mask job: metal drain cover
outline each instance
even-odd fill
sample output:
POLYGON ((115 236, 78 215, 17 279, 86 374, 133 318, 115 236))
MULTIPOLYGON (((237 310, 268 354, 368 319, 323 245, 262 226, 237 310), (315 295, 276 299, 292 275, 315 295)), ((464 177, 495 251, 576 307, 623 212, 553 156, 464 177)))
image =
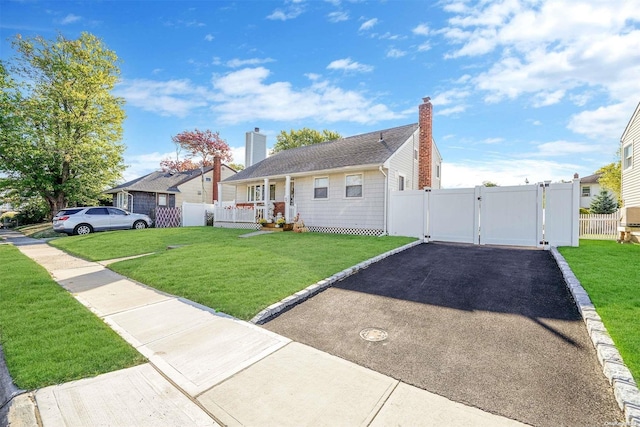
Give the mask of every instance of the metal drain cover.
POLYGON ((367 341, 376 342, 385 340, 388 336, 387 332, 381 329, 375 328, 365 328, 359 334, 361 338, 367 341))

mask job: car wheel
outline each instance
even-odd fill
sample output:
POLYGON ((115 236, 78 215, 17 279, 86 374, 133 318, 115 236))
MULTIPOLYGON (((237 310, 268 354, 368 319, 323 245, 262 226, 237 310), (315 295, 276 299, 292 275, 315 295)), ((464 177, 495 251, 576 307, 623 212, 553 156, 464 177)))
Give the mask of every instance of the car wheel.
POLYGON ((75 227, 74 232, 75 235, 85 235, 93 232, 93 228, 88 224, 79 224, 79 225, 75 227))
POLYGON ((142 220, 138 220, 133 224, 133 228, 136 229, 143 229, 147 228, 147 226, 146 222, 142 220))

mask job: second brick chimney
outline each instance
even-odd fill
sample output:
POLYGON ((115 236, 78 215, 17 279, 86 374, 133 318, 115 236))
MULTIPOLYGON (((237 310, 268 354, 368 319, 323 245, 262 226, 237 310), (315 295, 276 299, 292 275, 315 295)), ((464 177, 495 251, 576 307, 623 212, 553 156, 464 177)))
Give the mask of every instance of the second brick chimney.
POLYGON ((418 167, 418 187, 421 189, 425 187, 431 187, 432 167, 433 158, 432 153, 432 143, 433 139, 432 124, 432 116, 433 108, 429 97, 425 97, 422 104, 419 107, 419 116, 418 167))

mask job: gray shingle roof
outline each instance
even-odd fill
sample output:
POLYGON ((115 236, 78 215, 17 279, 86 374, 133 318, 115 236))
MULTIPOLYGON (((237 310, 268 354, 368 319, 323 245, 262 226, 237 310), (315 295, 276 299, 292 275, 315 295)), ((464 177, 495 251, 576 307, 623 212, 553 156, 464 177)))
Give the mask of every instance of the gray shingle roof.
POLYGON ((316 171, 320 171, 352 166, 382 164, 418 129, 418 123, 358 135, 308 146, 285 150, 267 158, 224 180, 223 182, 229 182, 316 171), (384 140, 380 141, 381 133, 384 140))
POLYGON ((580 179, 580 183, 582 184, 589 183, 598 183, 600 178, 602 174, 601 173, 597 173, 592 175, 586 176, 580 179))
MULTIPOLYGON (((105 193, 116 193, 120 191, 136 191, 151 192, 174 193, 179 193, 178 185, 200 176, 200 169, 180 172, 171 174, 171 173, 160 171, 156 171, 144 176, 135 179, 105 191, 105 193)), ((212 167, 205 167, 204 172, 206 173, 212 169, 212 167)))

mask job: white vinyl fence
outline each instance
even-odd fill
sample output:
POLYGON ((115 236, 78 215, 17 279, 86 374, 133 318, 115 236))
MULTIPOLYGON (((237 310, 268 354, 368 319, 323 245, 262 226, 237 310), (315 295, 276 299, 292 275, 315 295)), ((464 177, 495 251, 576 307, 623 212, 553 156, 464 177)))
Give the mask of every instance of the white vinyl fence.
POLYGON ((570 183, 544 183, 522 186, 498 187, 481 187, 458 189, 432 189, 391 192, 389 207, 389 234, 422 238, 426 241, 438 241, 480 244, 544 247, 553 246, 578 246, 578 226, 579 186, 578 179, 570 183))
POLYGON ((616 240, 618 237, 618 232, 617 228, 620 223, 620 212, 619 210, 611 214, 580 214, 580 238, 589 239, 616 240))
POLYGON ((183 202, 182 207, 182 227, 193 226, 202 226, 206 225, 207 221, 207 212, 213 212, 214 208, 213 204, 183 202))

